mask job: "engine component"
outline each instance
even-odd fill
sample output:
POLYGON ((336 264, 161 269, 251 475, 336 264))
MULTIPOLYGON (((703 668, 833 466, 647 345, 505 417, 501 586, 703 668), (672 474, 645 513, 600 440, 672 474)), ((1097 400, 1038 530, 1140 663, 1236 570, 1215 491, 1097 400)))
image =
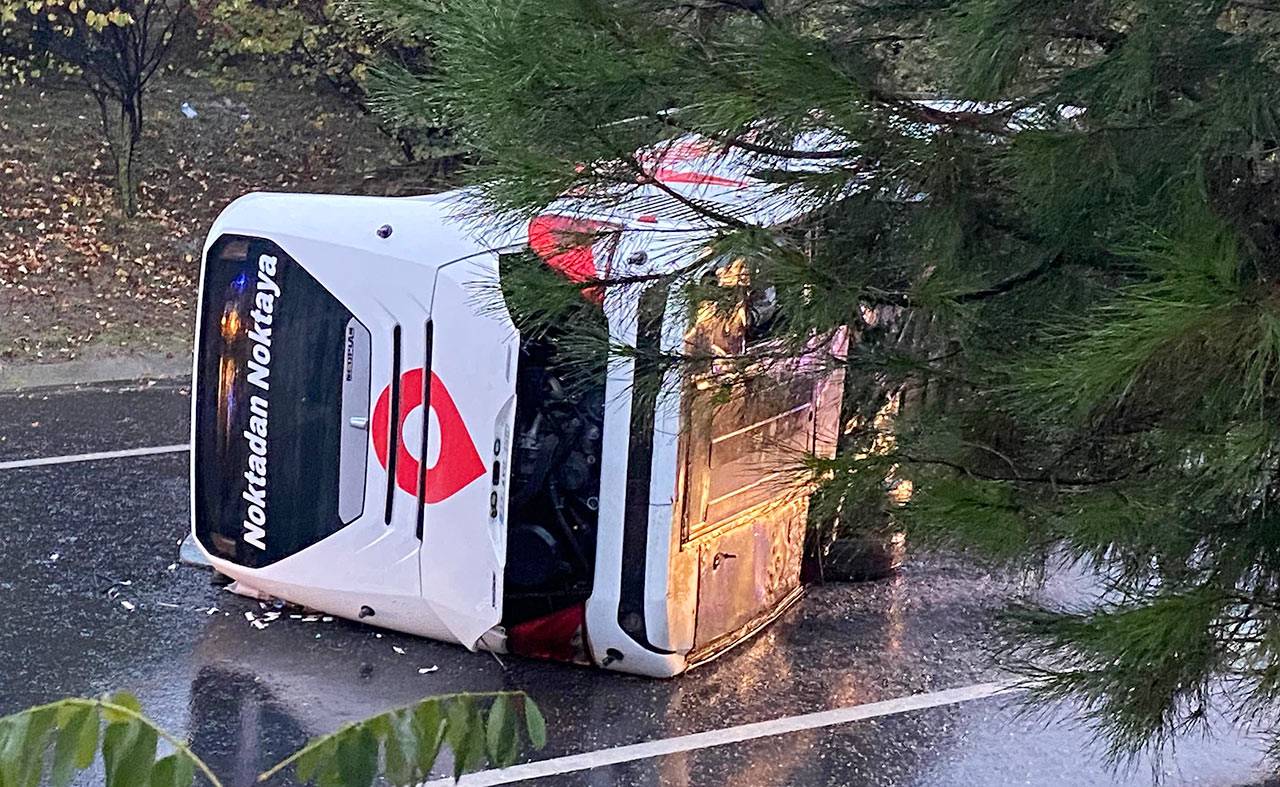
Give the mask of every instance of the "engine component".
POLYGON ((555 372, 555 345, 546 337, 522 342, 517 388, 518 392, 508 547, 506 577, 508 605, 506 617, 508 624, 585 599, 589 594, 593 577, 600 476, 600 455, 604 401, 603 392, 598 385, 569 385, 555 372))
POLYGON ((536 589, 547 586, 571 571, 572 567, 563 558, 559 540, 540 525, 524 522, 518 522, 512 525, 508 539, 508 550, 510 554, 519 556, 518 560, 512 562, 506 573, 507 581, 517 589, 536 589))

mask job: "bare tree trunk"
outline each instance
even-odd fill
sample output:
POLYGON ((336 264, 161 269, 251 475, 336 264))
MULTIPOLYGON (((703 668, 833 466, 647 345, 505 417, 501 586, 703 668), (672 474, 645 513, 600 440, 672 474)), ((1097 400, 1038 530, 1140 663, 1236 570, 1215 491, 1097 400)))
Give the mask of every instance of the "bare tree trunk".
POLYGON ((115 167, 115 185, 118 203, 124 215, 130 218, 135 217, 139 209, 138 192, 138 177, 135 166, 138 146, 141 139, 142 127, 142 87, 138 86, 127 95, 107 91, 89 81, 88 86, 99 107, 101 123, 115 167))
POLYGON ((119 207, 127 218, 135 217, 139 209, 138 193, 139 181, 136 169, 137 150, 141 137, 141 103, 135 98, 120 103, 117 123, 110 120, 113 114, 106 108, 110 99, 100 98, 104 130, 115 165, 115 183, 119 207))
POLYGON ((126 135, 123 140, 113 146, 116 160, 116 179, 117 195, 121 209, 126 217, 134 217, 138 211, 138 187, 136 174, 134 166, 136 142, 130 135, 126 135))
MULTIPOLYGON (((118 11, 128 15, 127 24, 111 18, 105 26, 89 24, 85 15, 71 12, 65 18, 69 27, 55 24, 59 17, 50 12, 47 25, 41 21, 36 33, 52 54, 79 68, 81 80, 98 105, 103 132, 115 167, 115 188, 120 208, 126 217, 134 217, 139 211, 139 174, 136 168, 142 136, 144 98, 149 81, 162 67, 176 31, 194 17, 187 0, 117 0, 118 11)), ((46 15, 36 14, 36 19, 44 21, 46 15)))

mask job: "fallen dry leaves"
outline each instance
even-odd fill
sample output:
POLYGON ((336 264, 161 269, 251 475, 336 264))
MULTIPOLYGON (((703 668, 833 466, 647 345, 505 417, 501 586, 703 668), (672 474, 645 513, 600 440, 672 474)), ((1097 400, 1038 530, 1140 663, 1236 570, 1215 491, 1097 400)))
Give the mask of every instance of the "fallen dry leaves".
POLYGON ((115 208, 112 159, 100 136, 91 100, 72 86, 56 83, 0 88, 0 230, 0 360, 45 361, 73 359, 89 352, 186 352, 193 323, 200 251, 211 222, 228 202, 252 190, 344 191, 367 171, 394 165, 398 155, 393 144, 350 104, 291 80, 269 80, 248 95, 221 88, 210 78, 167 74, 151 92, 141 159, 141 214, 126 221, 115 208), (185 118, 177 108, 188 100, 201 112, 196 120, 185 118))

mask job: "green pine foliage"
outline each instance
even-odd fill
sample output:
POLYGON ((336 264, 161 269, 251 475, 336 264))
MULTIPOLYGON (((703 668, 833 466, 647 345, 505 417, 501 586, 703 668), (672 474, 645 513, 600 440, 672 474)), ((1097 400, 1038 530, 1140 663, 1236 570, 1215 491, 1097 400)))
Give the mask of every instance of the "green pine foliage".
MULTIPOLYGON (((477 160, 472 174, 487 209, 519 221, 569 191, 606 207, 653 180, 639 151, 695 132, 750 162, 755 175, 812 210, 803 227, 759 227, 737 214, 672 193, 662 210, 716 227, 715 252, 744 260, 754 278, 776 284, 783 313, 784 352, 799 353, 809 338, 849 325, 857 339, 848 357, 847 429, 837 459, 803 463, 825 486, 817 500, 831 511, 879 506, 917 542, 953 544, 1000 563, 1034 567, 1055 556, 1083 561, 1106 579, 1106 598, 1084 609, 1032 609, 1013 616, 1013 632, 1044 697, 1081 700, 1121 757, 1202 720, 1210 696, 1241 720, 1266 718, 1280 698, 1280 503, 1277 369, 1280 362, 1280 5, 1270 0, 866 0, 818 4, 793 0, 497 0, 447 3, 435 20, 438 72, 384 71, 376 106, 393 118, 430 110, 446 117, 477 160), (914 494, 904 506, 884 498, 885 480, 910 481, 914 494), (803 150, 803 134, 826 134, 821 151, 803 150), (900 405, 896 419, 873 418, 891 400, 900 405), (922 95, 986 104, 922 104, 922 95)), ((688 271, 651 284, 716 300, 688 271)), ((415 14, 407 0, 363 0, 368 14, 415 14)))
MULTIPOLYGON (((412 705, 390 710, 317 738, 258 777, 258 782, 268 782, 291 767, 300 782, 325 787, 370 787, 379 776, 392 785, 419 784, 427 778, 443 750, 452 752, 454 778, 489 764, 501 767, 513 764, 526 745, 541 749, 546 743, 546 721, 533 701, 518 691, 483 694, 459 694, 428 698, 412 705)), ((163 730, 143 714, 137 698, 121 692, 99 698, 69 698, 0 718, 0 787, 34 787, 46 783, 61 787, 70 784, 75 775, 101 764, 105 787, 187 787, 197 782, 219 787, 224 784, 185 741, 163 730)))

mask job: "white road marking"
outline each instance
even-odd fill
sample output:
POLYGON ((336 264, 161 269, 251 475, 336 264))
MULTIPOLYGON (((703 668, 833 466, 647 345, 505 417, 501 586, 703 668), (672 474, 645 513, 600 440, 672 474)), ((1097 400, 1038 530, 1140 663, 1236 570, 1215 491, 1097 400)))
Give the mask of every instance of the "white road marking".
MULTIPOLYGON (((732 727, 565 756, 464 775, 457 784, 472 787, 510 784, 514 782, 551 776, 757 739, 834 726, 874 718, 983 699, 1002 694, 1022 692, 1014 681, 978 684, 923 694, 740 725, 732 727)), ((452 777, 428 781, 427 786, 454 784, 452 777)))
POLYGON ((184 452, 190 449, 190 444, 174 444, 176 445, 159 446, 90 453, 28 459, 0 462, 0 470, 4 470, 53 465, 121 458, 184 452))

